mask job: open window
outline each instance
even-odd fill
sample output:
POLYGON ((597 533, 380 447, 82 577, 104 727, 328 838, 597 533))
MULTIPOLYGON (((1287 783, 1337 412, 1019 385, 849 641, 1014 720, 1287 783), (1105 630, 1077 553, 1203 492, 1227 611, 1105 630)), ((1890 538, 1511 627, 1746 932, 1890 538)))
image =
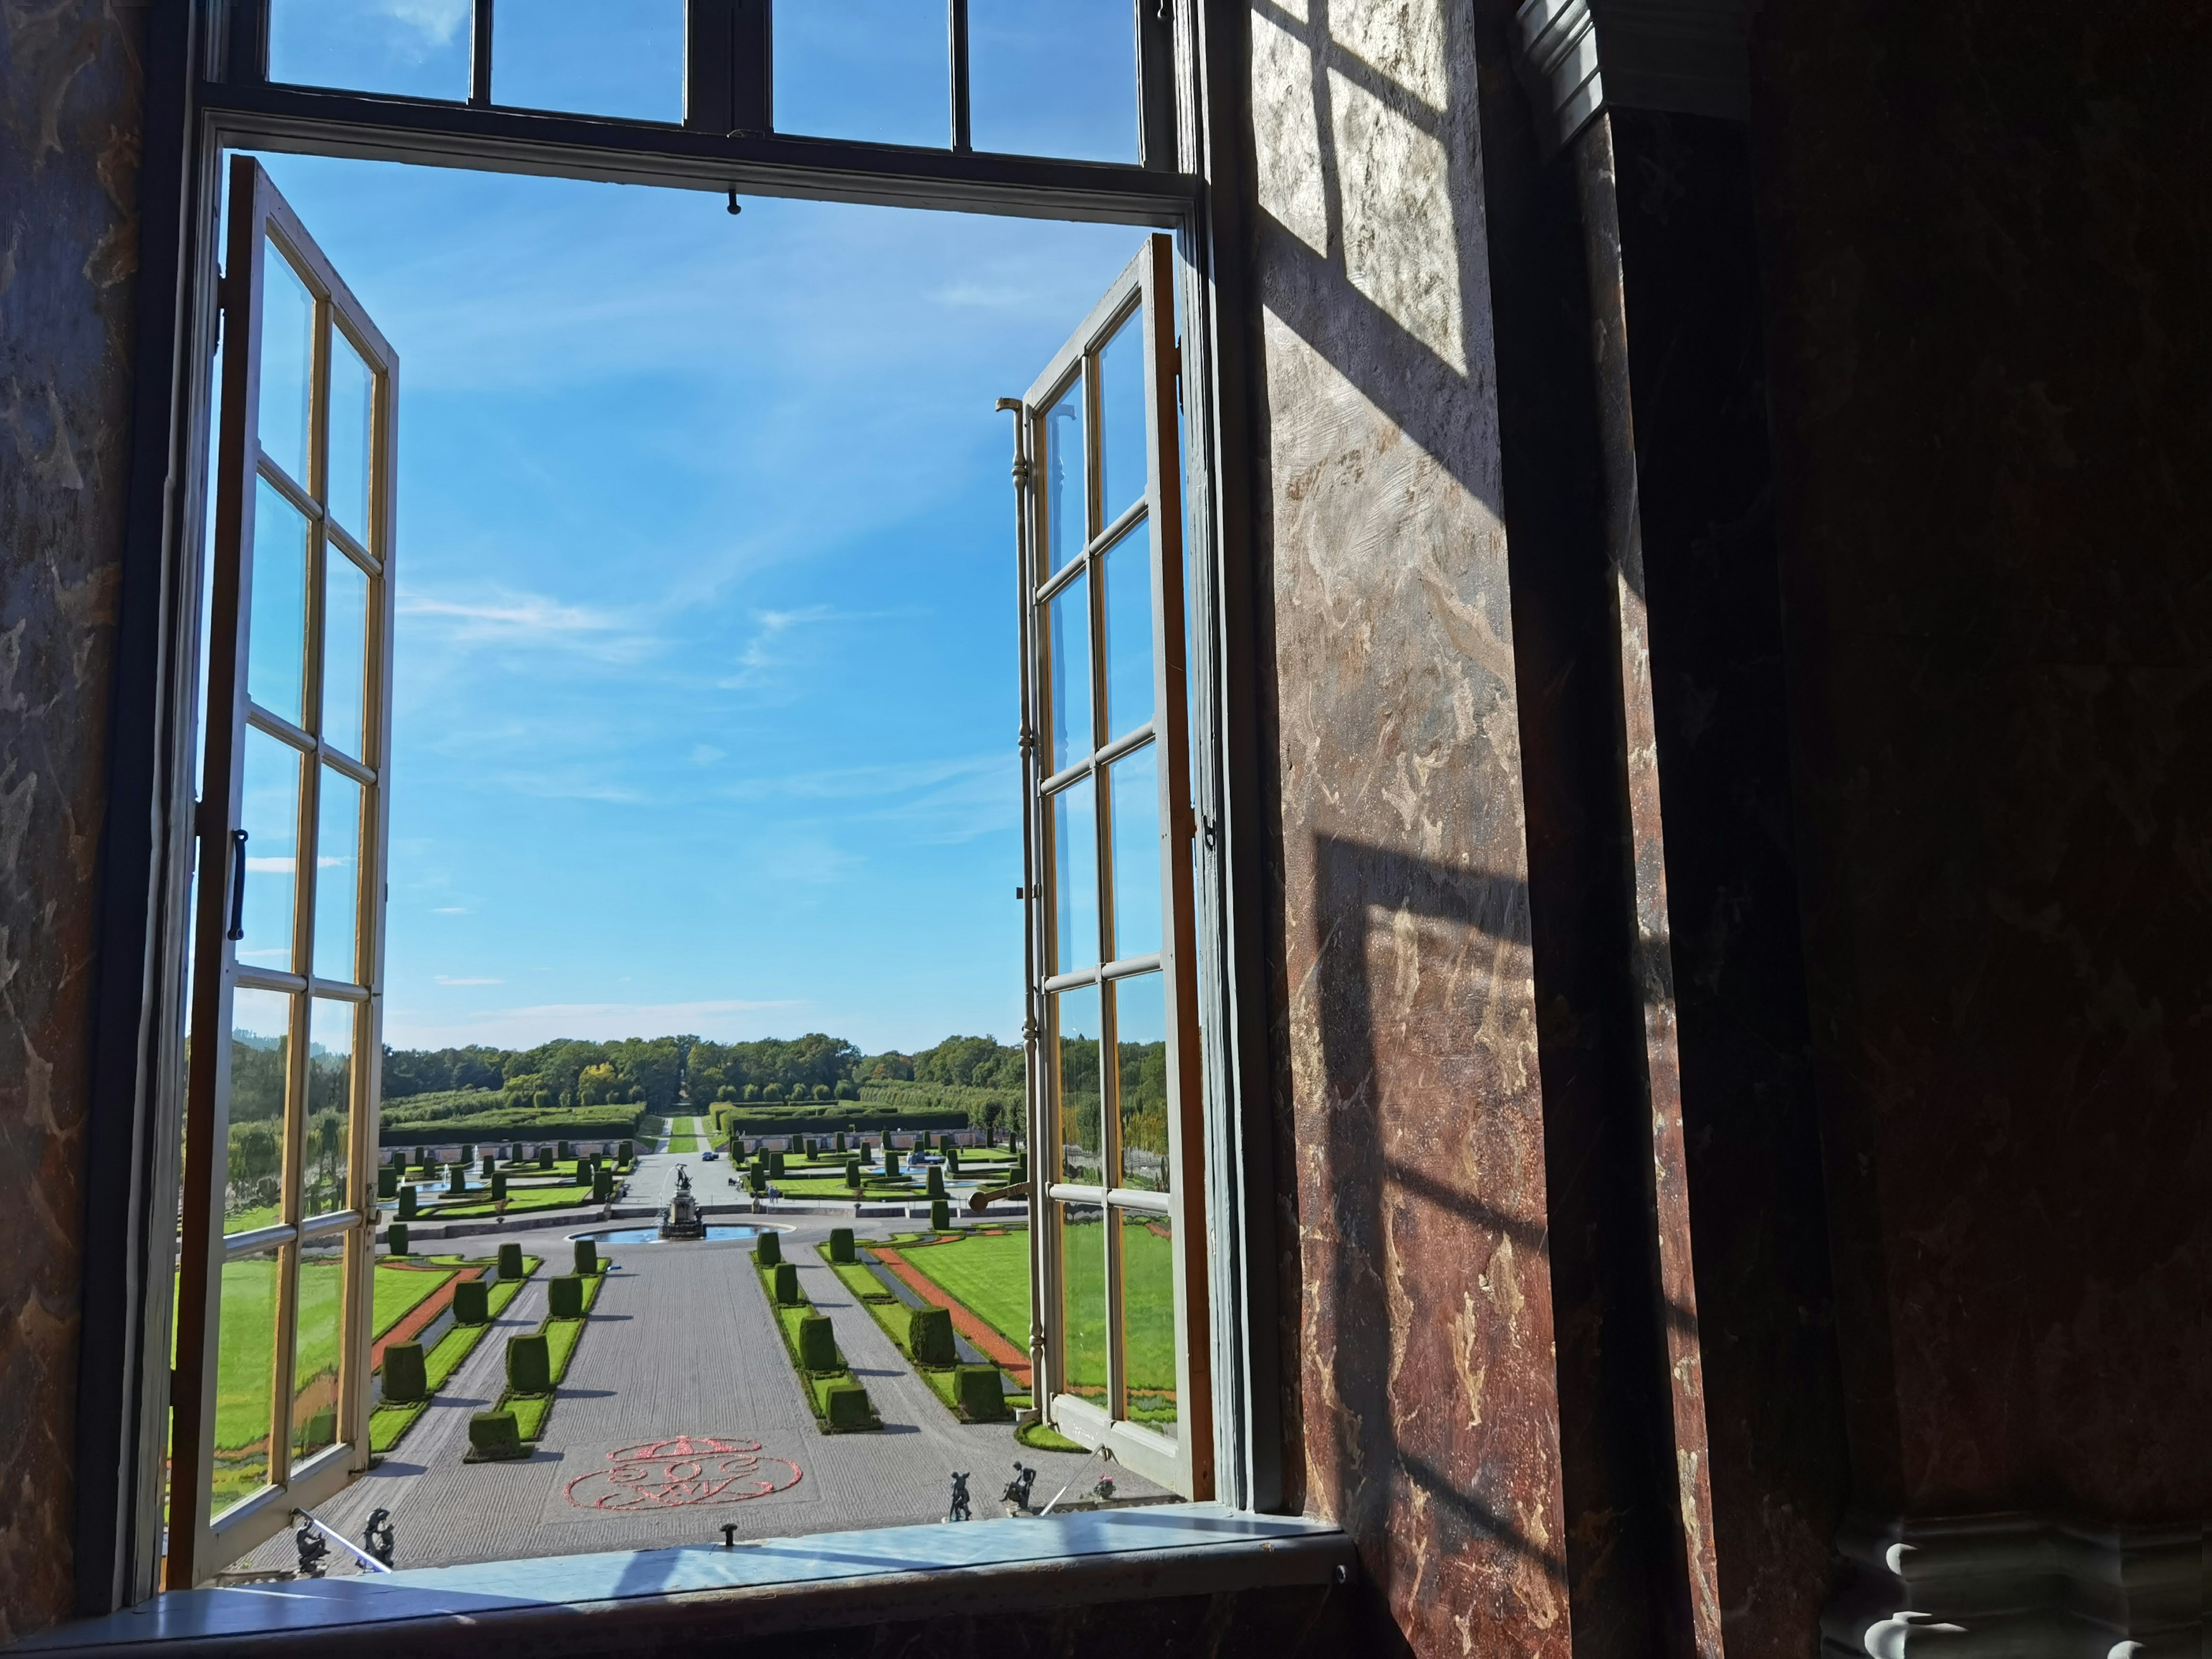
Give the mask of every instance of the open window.
POLYGON ((344 1486, 368 1467, 373 1156, 378 1103, 392 635, 397 363, 394 354, 254 161, 239 157, 231 166, 206 725, 191 983, 167 1583, 190 1588, 344 1486))
POLYGON ((1212 1496, 1212 1446, 1193 870, 1172 245, 1155 234, 1054 358, 1022 402, 1022 569, 1028 791, 1033 1351, 1038 1407, 1054 1429, 1191 1498, 1212 1496))

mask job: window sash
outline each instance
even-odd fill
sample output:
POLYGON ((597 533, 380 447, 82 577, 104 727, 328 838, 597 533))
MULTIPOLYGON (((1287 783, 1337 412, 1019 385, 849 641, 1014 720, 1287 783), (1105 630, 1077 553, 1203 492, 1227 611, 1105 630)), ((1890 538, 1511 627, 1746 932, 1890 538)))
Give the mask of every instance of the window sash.
POLYGON ((187 1589, 287 1527, 291 1511, 323 1502, 368 1468, 374 1126, 378 1118, 388 801, 383 787, 390 720, 397 357, 255 161, 239 156, 230 165, 230 240, 226 259, 222 415, 215 471, 216 504, 204 781, 197 823, 200 849, 185 1123, 167 1587, 187 1589), (242 989, 286 996, 277 1223, 225 1236, 234 997, 242 989), (242 1501, 212 1513, 224 1268, 253 1259, 269 1260, 276 1276, 270 1346, 270 1415, 264 1485, 242 1501), (244 819, 244 755, 249 730, 279 745, 298 767, 289 955, 283 968, 240 962, 228 931, 243 860, 232 839, 244 819), (259 706, 248 696, 258 492, 265 483, 306 523, 299 719, 259 706), (264 301, 271 259, 281 260, 311 298, 304 480, 261 449, 264 301), (341 1287, 334 1443, 294 1456, 300 1269, 305 1246, 337 1247, 341 1287), (334 339, 342 337, 372 374, 366 526, 351 536, 323 509, 329 481, 330 369, 334 339), (346 1175, 337 1205, 308 1212, 307 1133, 313 1026, 319 1009, 348 1030, 346 1175), (325 600, 331 565, 343 560, 368 578, 365 636, 359 643, 361 754, 348 754, 324 739, 325 600), (354 826, 353 950, 343 980, 316 975, 316 921, 337 891, 318 880, 325 777, 359 788, 362 809, 354 826))
POLYGON ((1034 1401, 1043 1419, 1081 1443, 1107 1447, 1137 1472, 1194 1499, 1213 1495, 1213 1447, 1206 1244, 1202 1081, 1198 1027, 1190 767, 1186 672, 1172 240, 1155 234, 1103 295, 1022 400, 1022 570, 1025 776, 1028 794, 1029 1048, 1034 1401), (1123 1218, 1150 1215, 1170 1222, 1177 1431, 1165 1436, 1133 1419, 1126 1344, 1123 1218), (1122 1146, 1118 988, 1158 973, 1164 993, 1169 1190, 1157 1193, 1119 1185, 1122 1146), (1161 908, 1158 950, 1118 956, 1114 791, 1101 787, 1114 765, 1149 748, 1154 756, 1161 908), (1139 535, 1149 548, 1152 706, 1150 719, 1115 732, 1109 708, 1105 556, 1139 535), (1097 1182, 1064 1180, 1059 1009, 1066 992, 1099 988, 1097 1182), (1139 331, 1146 486, 1135 501, 1111 504, 1104 498, 1100 352, 1126 325, 1139 331), (1100 1399, 1074 1392, 1062 1309, 1069 1279, 1064 1206, 1097 1209, 1102 1224, 1105 1387, 1100 1399), (1098 933, 1091 962, 1060 961, 1060 872, 1054 801, 1089 779, 1098 933), (1048 776, 1054 717, 1051 604, 1083 580, 1088 730, 1077 752, 1048 776), (1081 551, 1049 569, 1045 422, 1072 389, 1079 392, 1082 435, 1081 551))

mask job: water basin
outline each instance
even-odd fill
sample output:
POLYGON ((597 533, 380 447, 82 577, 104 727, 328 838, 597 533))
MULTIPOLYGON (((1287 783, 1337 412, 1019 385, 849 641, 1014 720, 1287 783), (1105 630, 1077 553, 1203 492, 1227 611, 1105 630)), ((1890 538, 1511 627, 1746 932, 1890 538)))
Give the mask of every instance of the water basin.
MULTIPOLYGON (((572 1239, 590 1239, 601 1243, 622 1245, 695 1243, 698 1240, 663 1240, 659 1236, 658 1224, 641 1226, 579 1231, 567 1236, 572 1239)), ((744 1224, 709 1223, 706 1230, 706 1241, 750 1239, 766 1231, 781 1231, 786 1229, 744 1224)))

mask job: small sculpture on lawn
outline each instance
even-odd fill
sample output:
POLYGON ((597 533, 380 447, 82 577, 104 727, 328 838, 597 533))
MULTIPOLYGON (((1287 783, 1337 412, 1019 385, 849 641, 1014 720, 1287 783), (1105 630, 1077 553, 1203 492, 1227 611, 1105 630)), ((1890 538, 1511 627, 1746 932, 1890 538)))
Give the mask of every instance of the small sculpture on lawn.
POLYGON ((968 1485, 969 1476, 968 1472, 953 1472, 951 1476, 951 1504, 946 1519, 948 1522, 966 1522, 971 1520, 970 1498, 968 1485))
POLYGON ((1036 1470, 1020 1463, 1018 1459, 1013 1465, 1015 1474, 1002 1494, 1002 1499, 1026 1514, 1030 1508, 1031 1495, 1036 1477, 1036 1470))
POLYGON ((319 1578, 325 1576, 325 1560, 329 1552, 329 1546, 313 1522, 303 1514, 295 1535, 295 1544, 298 1554, 298 1577, 319 1578))
POLYGON ((368 1519, 363 1534, 363 1546, 368 1553, 387 1568, 394 1565, 395 1532, 388 1509, 380 1507, 374 1510, 368 1519))

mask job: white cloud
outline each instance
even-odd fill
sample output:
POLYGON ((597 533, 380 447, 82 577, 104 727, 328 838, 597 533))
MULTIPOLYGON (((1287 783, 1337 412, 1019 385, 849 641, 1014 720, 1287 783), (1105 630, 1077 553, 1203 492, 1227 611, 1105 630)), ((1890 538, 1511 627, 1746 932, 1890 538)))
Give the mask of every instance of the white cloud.
POLYGON ((380 0, 378 10, 417 32, 426 46, 441 46, 450 44, 461 25, 471 14, 471 0, 380 0))
POLYGON ((470 914, 465 908, 457 906, 438 907, 433 910, 433 914, 445 915, 456 915, 470 914))
POLYGON ((412 628, 428 629, 443 648, 554 647, 611 661, 632 661, 647 653, 658 641, 631 618, 613 611, 565 603, 544 595, 501 591, 480 599, 443 597, 402 589, 396 609, 412 628))

